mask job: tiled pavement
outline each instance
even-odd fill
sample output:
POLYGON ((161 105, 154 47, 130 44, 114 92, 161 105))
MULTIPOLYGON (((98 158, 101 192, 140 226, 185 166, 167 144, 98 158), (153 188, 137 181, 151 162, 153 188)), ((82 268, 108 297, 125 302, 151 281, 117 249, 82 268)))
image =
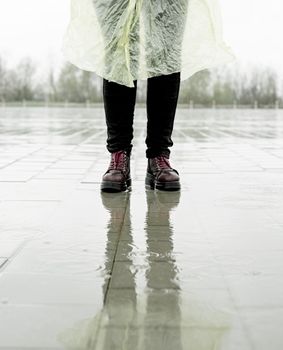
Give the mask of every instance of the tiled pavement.
POLYGON ((134 145, 131 163, 132 191, 116 194, 99 193, 100 180, 109 163, 109 157, 105 145, 106 134, 102 109, 31 109, 1 108, 0 116, 0 350, 32 349, 159 350, 277 350, 283 349, 283 128, 283 110, 200 110, 178 109, 173 136, 174 145, 171 149, 171 165, 180 172, 182 190, 178 192, 146 191, 144 183, 146 165, 145 150, 145 109, 136 108, 134 145))

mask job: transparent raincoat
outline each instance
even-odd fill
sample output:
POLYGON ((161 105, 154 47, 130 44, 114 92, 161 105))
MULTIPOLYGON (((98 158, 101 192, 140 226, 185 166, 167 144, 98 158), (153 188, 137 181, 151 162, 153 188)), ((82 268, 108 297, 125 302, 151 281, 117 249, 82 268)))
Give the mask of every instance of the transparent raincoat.
POLYGON ((185 80, 198 71, 233 61, 236 59, 233 51, 223 40, 221 11, 217 0, 71 0, 71 19, 63 39, 62 52, 67 61, 84 70, 91 71, 104 78, 134 88, 133 80, 146 79, 150 77, 177 72, 181 72, 181 80, 185 80))

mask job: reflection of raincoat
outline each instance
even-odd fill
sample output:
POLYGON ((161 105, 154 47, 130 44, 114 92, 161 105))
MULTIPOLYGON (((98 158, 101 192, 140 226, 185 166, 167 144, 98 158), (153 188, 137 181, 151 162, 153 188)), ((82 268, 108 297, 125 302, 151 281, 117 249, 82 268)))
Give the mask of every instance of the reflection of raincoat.
POLYGON ((181 80, 185 80, 198 71, 235 60, 235 56, 232 50, 223 42, 221 12, 219 7, 218 0, 71 0, 71 20, 64 36, 62 50, 66 59, 81 69, 95 72, 102 77, 130 87, 134 87, 133 80, 177 72, 181 71, 181 80))

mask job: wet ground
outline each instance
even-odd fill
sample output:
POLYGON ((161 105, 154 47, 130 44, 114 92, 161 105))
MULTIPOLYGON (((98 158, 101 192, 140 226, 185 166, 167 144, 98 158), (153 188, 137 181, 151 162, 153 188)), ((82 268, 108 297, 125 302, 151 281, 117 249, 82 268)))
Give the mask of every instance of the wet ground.
POLYGON ((173 136, 174 145, 171 149, 171 165, 179 171, 182 189, 178 192, 165 192, 145 189, 144 184, 146 166, 145 149, 145 111, 140 108, 136 109, 134 147, 131 161, 132 191, 114 194, 100 193, 100 180, 108 166, 110 158, 105 146, 106 134, 103 109, 17 109, 1 108, 0 114, 0 350, 31 349, 168 350, 281 350, 283 346, 282 326, 283 318, 283 110, 200 110, 178 109, 173 136))

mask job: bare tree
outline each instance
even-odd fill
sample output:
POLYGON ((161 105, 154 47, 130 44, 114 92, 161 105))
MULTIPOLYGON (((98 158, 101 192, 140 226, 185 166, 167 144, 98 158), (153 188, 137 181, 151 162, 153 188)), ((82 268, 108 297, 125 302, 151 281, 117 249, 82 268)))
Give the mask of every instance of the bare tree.
POLYGON ((4 100, 5 98, 5 86, 6 70, 4 62, 2 58, 0 56, 0 100, 4 100))
POLYGON ((181 103, 189 103, 189 101, 194 101, 194 103, 203 104, 207 104, 211 99, 211 72, 208 70, 203 70, 196 73, 186 81, 182 82, 181 87, 179 101, 181 103))
POLYGON ((46 100, 53 102, 59 101, 58 100, 57 82, 56 80, 53 67, 52 66, 49 70, 46 86, 47 84, 46 100))
POLYGON ((5 84, 6 96, 7 100, 14 101, 33 100, 35 95, 34 81, 34 77, 36 70, 35 64, 33 62, 30 58, 24 58, 16 67, 15 69, 7 71, 6 75, 5 84))

